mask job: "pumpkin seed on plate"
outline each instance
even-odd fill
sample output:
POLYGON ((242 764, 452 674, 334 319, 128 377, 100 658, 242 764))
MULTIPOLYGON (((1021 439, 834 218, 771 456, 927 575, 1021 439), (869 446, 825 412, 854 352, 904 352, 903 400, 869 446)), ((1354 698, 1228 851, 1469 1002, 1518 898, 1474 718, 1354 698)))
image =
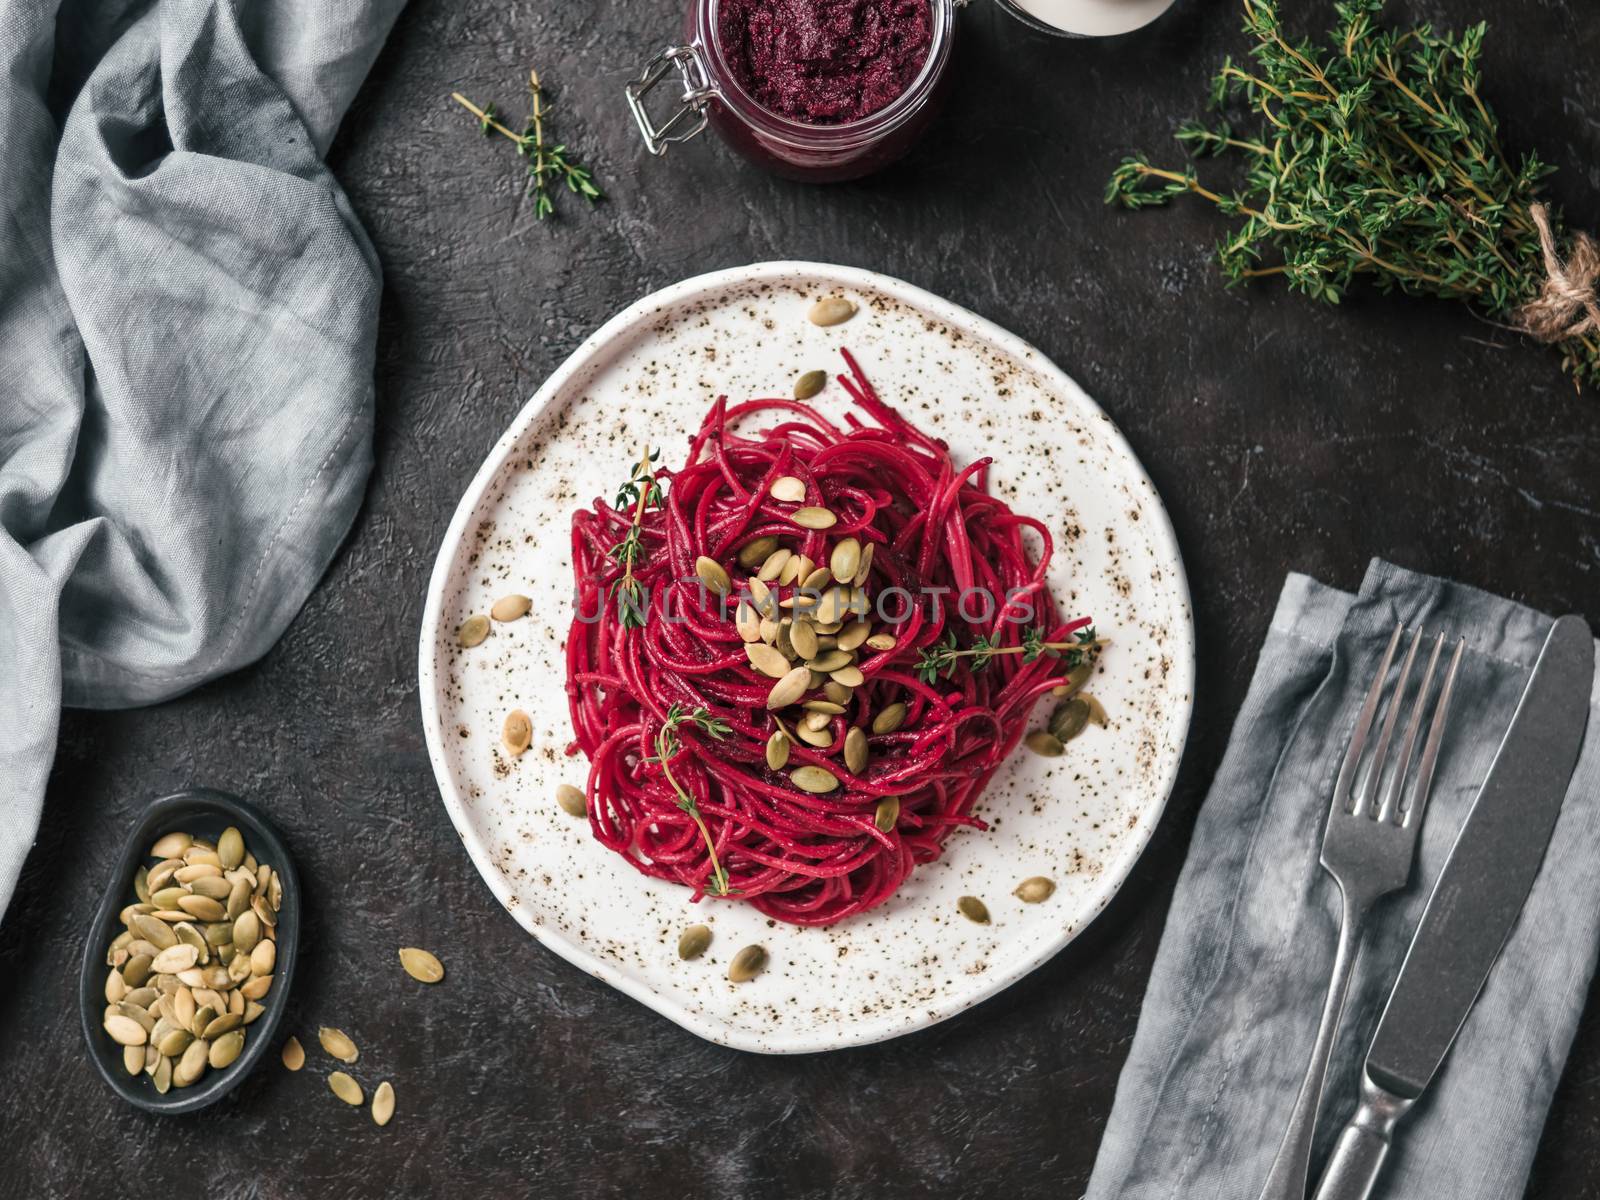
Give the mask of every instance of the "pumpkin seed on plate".
POLYGON ((1103 706, 1093 695, 1084 694, 1080 697, 1089 709, 1089 722, 1103 728, 1108 726, 1108 716, 1103 706))
POLYGON ((254 910, 247 910, 234 921, 232 943, 238 953, 250 954, 261 938, 261 923, 258 916, 254 910))
POLYGON ((374 1094, 371 1106, 372 1120, 380 1127, 387 1125, 392 1118, 395 1107, 395 1093, 389 1081, 383 1081, 378 1086, 374 1094))
POLYGON ((833 791, 838 787, 839 781, 832 773, 823 768, 811 765, 799 767, 790 774, 791 781, 802 790, 815 794, 823 794, 833 791))
POLYGON ((781 680, 791 673, 791 667, 789 661, 779 650, 760 641, 745 643, 744 648, 751 665, 759 672, 771 678, 781 680))
POLYGON ((810 506, 797 509, 790 515, 790 520, 804 528, 816 530, 825 530, 835 525, 838 519, 835 513, 824 507, 810 506))
POLYGON ((864 583, 870 575, 876 543, 868 542, 862 554, 858 568, 854 576, 851 580, 852 584, 858 587, 864 583))
POLYGON ((162 950, 152 962, 152 970, 158 973, 173 974, 194 966, 198 959, 198 952, 194 946, 185 943, 174 945, 162 950))
MULTIPOLYGON (((765 760, 769 769, 776 771, 781 770, 788 760, 791 747, 790 739, 781 731, 775 731, 768 739, 765 749, 765 760)), ((113 977, 120 978, 116 976, 113 971, 113 977)))
POLYGON ((507 751, 514 757, 519 757, 531 746, 532 726, 531 718, 524 710, 516 709, 510 712, 505 719, 502 731, 502 741, 507 751))
POLYGON ((1049 722, 1049 733, 1059 742, 1064 744, 1079 735, 1088 723, 1091 710, 1089 705, 1082 696, 1075 696, 1058 707, 1049 722))
POLYGON ((811 671, 803 666, 792 669, 776 682, 767 697, 766 707, 770 709, 783 708, 798 701, 810 687, 811 671))
POLYGON ((843 667, 830 672, 830 678, 835 682, 848 687, 854 688, 862 686, 866 679, 860 668, 853 664, 843 667))
POLYGON ((901 807, 899 798, 895 796, 889 796, 881 799, 876 806, 874 824, 879 831, 887 834, 894 830, 898 822, 901 807))
POLYGON ((779 548, 771 553, 762 563, 755 577, 764 582, 771 582, 777 580, 787 562, 793 557, 793 551, 787 548, 779 548))
POLYGON ((1014 891, 1014 895, 1026 903, 1039 903, 1049 898, 1055 890, 1056 886, 1053 881, 1045 877, 1037 876, 1023 880, 1014 891))
POLYGON ((360 1106, 364 1101, 364 1094, 359 1084, 347 1073, 340 1071, 335 1071, 330 1074, 328 1081, 331 1090, 339 1099, 352 1106, 360 1106))
POLYGON ((854 537, 846 537, 836 543, 831 553, 829 563, 833 577, 842 582, 850 582, 859 568, 862 552, 861 542, 854 537))
POLYGON ((172 1083, 173 1060, 169 1057, 163 1055, 158 1061, 152 1077, 153 1086, 158 1093, 164 1095, 169 1091, 172 1083))
POLYGON ((179 902, 179 906, 182 911, 203 921, 218 921, 226 918, 226 910, 220 902, 209 897, 191 894, 182 898, 179 902))
POLYGON ((329 1027, 321 1027, 318 1036, 322 1048, 333 1057, 347 1064, 355 1063, 359 1056, 359 1052, 353 1041, 343 1031, 329 1027))
POLYGON ((237 994, 241 1005, 249 1001, 258 1001, 265 997, 271 988, 275 977, 271 975, 258 975, 253 977, 239 988, 237 994))
POLYGON ((703 924, 695 924, 686 927, 680 935, 678 943, 678 952, 680 959, 691 960, 699 957, 711 945, 712 933, 709 927, 703 924))
POLYGON ((903 723, 908 710, 906 703, 897 701, 887 706, 876 714, 872 720, 872 733, 882 735, 895 732, 903 723))
POLYGON ((802 503, 806 496, 806 484, 799 478, 792 476, 781 476, 773 482, 769 490, 772 497, 778 501, 790 503, 802 503))
POLYGON ((413 947, 406 947, 399 950, 399 958, 403 968, 412 978, 427 984, 437 983, 444 978, 444 966, 436 956, 425 950, 413 947))
POLYGON ((494 621, 505 623, 517 620, 525 616, 531 611, 532 599, 525 595, 513 593, 502 597, 495 601, 490 610, 490 616, 494 621))
POLYGON ((261 940, 251 953, 248 960, 248 974, 259 975, 271 975, 275 967, 276 955, 276 942, 269 940, 261 940))
POLYGON ((299 1071, 305 1064, 305 1051, 297 1037, 291 1035, 284 1044, 281 1053, 281 1059, 285 1068, 291 1071, 299 1071))
POLYGON ((853 302, 842 297, 833 296, 818 300, 808 312, 808 318, 813 324, 824 327, 836 325, 848 320, 856 314, 857 306, 853 302))
POLYGON ((462 622, 457 631, 458 644, 464 648, 474 648, 485 641, 490 631, 490 619, 482 614, 473 614, 462 622))
POLYGON ((776 536, 766 535, 754 539, 741 547, 736 556, 737 560, 746 571, 754 571, 776 551, 779 543, 776 536))
POLYGON ((893 635, 885 633, 872 634, 865 640, 865 644, 868 648, 879 651, 893 650, 897 644, 897 640, 893 635))
POLYGON ((756 609, 742 600, 736 608, 735 627, 742 641, 746 643, 753 643, 761 640, 761 619, 756 609))
MULTIPOLYGON (((162 951, 169 949, 177 944, 177 938, 171 926, 153 915, 140 913, 132 917, 132 927, 138 936, 162 951)), ((185 899, 196 899, 186 895, 185 899)))
POLYGON ((1024 740, 1026 746, 1036 754, 1045 757, 1057 757, 1063 753, 1063 744, 1047 730, 1037 730, 1028 734, 1024 740))
POLYGON ((726 570, 715 560, 703 555, 696 558, 694 566, 696 574, 707 590, 719 596, 728 595, 732 589, 731 580, 726 570))
POLYGON ((859 775, 866 768, 869 756, 867 740, 864 731, 858 726, 852 726, 845 736, 843 754, 846 765, 853 774, 859 775))
POLYGON ((136 954, 129 959, 122 969, 123 981, 131 988, 141 987, 149 976, 154 955, 136 954))
POLYGON ((812 659, 819 653, 818 638, 814 625, 808 620, 801 619, 795 621, 789 631, 790 642, 797 655, 803 659, 812 659))
POLYGON ((818 369, 806 372, 800 375, 795 381, 793 393, 795 399, 802 401, 812 398, 822 391, 826 383, 827 377, 826 371, 818 369))
POLYGON ((865 620, 856 620, 846 625, 837 636, 836 648, 847 651, 854 651, 867 641, 870 631, 870 625, 865 620))
POLYGON ((729 980, 736 983, 749 981, 759 974, 766 964, 768 955, 766 949, 757 943, 743 948, 735 954, 730 962, 728 973, 729 980))
POLYGON ((962 915, 975 923, 984 924, 990 923, 990 917, 988 909, 981 899, 970 895, 960 897, 957 902, 957 906, 962 915))
POLYGON ((587 803, 586 796, 583 790, 569 784, 563 783, 556 790, 556 798, 559 806, 570 816, 587 816, 587 803))

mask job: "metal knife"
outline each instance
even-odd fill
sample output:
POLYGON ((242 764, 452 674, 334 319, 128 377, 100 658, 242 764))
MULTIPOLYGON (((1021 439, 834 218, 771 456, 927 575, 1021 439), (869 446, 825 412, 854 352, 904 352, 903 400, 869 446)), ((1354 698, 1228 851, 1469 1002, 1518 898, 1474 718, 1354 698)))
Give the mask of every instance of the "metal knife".
POLYGON ((1369 1049, 1362 1081, 1360 1107, 1341 1135, 1316 1192, 1316 1200, 1367 1200, 1390 1147, 1395 1125, 1428 1087, 1458 1034, 1518 917, 1538 873, 1584 739, 1594 675, 1594 640, 1582 617, 1565 616, 1553 625, 1502 743, 1433 890, 1369 1049))

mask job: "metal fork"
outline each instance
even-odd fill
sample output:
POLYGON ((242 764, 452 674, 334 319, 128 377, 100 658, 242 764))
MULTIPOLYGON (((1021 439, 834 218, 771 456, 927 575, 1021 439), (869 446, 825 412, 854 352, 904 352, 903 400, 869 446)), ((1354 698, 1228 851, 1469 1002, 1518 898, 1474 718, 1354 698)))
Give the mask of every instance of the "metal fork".
POLYGON ((1336 779, 1320 862, 1339 886, 1342 899, 1342 921, 1336 957, 1314 1050, 1281 1144, 1260 1200, 1305 1200, 1314 1129, 1329 1063, 1367 918, 1377 900, 1404 887, 1408 881, 1464 643, 1458 642, 1440 687, 1425 745, 1408 795, 1405 786, 1445 635, 1435 640, 1393 764, 1389 762, 1390 748, 1422 637, 1420 627, 1411 639, 1375 746, 1362 771, 1364 754, 1404 626, 1397 625, 1359 713, 1336 779))

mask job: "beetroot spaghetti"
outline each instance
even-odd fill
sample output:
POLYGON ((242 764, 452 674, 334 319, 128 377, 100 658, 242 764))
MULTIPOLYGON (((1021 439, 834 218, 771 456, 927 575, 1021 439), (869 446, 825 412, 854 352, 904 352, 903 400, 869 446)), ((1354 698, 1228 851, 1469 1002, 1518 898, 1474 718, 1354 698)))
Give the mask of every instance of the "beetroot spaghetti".
POLYGON ((883 903, 919 864, 935 860, 956 826, 986 827, 973 811, 991 775, 1022 738, 1035 700, 1074 679, 1099 648, 1088 617, 1062 620, 1044 582, 1053 542, 1044 522, 1015 512, 987 490, 988 458, 958 468, 944 443, 924 434, 882 401, 847 352, 847 372, 836 377, 856 405, 838 425, 799 400, 716 401, 675 473, 646 451, 613 505, 600 500, 573 517, 572 543, 578 610, 567 643, 567 690, 577 750, 591 762, 586 791, 593 835, 640 871, 710 895, 748 902, 772 918, 803 925, 826 925, 883 903), (1029 529, 1043 546, 1036 558, 1024 545, 1029 529))

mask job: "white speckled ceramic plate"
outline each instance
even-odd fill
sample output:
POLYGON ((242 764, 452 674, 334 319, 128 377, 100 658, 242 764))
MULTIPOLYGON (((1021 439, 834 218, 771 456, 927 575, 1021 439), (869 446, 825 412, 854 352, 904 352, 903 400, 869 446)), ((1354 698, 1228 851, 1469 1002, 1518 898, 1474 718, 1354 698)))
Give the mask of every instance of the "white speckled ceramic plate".
MULTIPOLYGON (((958 1014, 1037 968, 1081 932, 1122 884, 1159 818, 1178 766, 1192 711, 1193 637, 1187 583, 1172 529, 1151 483, 1111 420, 1068 377, 1031 347, 982 318, 907 284, 863 270, 779 261, 691 278, 637 302, 586 340, 527 404, 474 478, 448 529, 432 578, 420 637, 420 696, 429 751, 449 815, 496 898, 546 947, 701 1036, 736 1048, 769 1053, 813 1052, 890 1038, 958 1014), (1091 614, 1110 642, 1093 689, 1111 715, 1109 729, 1091 727, 1057 760, 1018 752, 997 772, 978 809, 991 830, 953 832, 939 862, 919 868, 889 903, 825 930, 778 925, 737 902, 689 902, 687 889, 646 878, 591 839, 587 822, 565 815, 552 798, 559 782, 584 783, 588 764, 563 753, 572 735, 564 690, 563 646, 571 615, 570 512, 614 491, 642 437, 665 446, 664 462, 677 467, 713 396, 785 395, 800 371, 839 366, 838 347, 849 347, 884 398, 950 445, 957 462, 993 455, 991 485, 1014 507, 1050 521, 1058 547, 1050 581, 1065 610, 1091 614), (461 621, 512 590, 534 598, 530 617, 496 626, 485 644, 462 651, 453 633, 461 621), (533 747, 518 760, 505 756, 497 736, 507 711, 519 707, 534 715, 533 747), (804 319, 811 302, 826 293, 851 296, 862 308, 847 324, 821 329, 804 319), (770 950, 768 969, 739 986, 725 978, 730 955, 757 940, 770 950), (702 960, 681 962, 674 947, 682 926, 705 921, 715 938, 702 960), (1026 906, 1011 895, 1019 880, 1041 874, 1059 884, 1049 902, 1026 906), (979 926, 956 914, 955 899, 967 893, 986 899, 993 923, 979 926)), ((842 411, 840 388, 832 384, 815 403, 827 414, 842 411)))

